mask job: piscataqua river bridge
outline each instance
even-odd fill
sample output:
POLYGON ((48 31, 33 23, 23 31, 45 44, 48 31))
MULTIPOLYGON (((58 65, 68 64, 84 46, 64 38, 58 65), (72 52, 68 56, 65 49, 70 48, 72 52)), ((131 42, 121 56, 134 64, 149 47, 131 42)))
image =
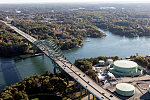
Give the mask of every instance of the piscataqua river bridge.
POLYGON ((0 21, 4 23, 19 34, 29 41, 31 44, 35 46, 39 49, 47 56, 51 59, 54 64, 55 64, 74 79, 77 82, 85 89, 90 93, 93 95, 93 99, 94 99, 94 95, 98 100, 119 100, 119 98, 114 95, 98 85, 97 83, 90 78, 84 73, 74 65, 68 60, 65 58, 63 54, 59 48, 56 44, 56 43, 50 40, 38 40, 24 32, 20 30, 14 26, 4 21, 0 20, 0 21))

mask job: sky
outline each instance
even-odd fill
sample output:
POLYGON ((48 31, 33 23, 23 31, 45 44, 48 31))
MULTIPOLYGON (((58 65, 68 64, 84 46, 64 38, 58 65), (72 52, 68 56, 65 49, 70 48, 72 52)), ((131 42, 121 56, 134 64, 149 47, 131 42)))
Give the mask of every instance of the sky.
POLYGON ((0 0, 0 4, 7 3, 69 3, 74 2, 78 3, 83 2, 96 3, 100 2, 98 3, 150 3, 150 0, 0 0))

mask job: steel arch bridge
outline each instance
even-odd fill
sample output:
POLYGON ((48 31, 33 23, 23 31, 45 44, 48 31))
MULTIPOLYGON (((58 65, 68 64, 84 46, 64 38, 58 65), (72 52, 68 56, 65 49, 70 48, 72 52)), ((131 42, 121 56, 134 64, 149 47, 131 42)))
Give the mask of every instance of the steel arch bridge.
POLYGON ((65 72, 69 75, 85 89, 94 96, 98 99, 101 100, 101 99, 106 100, 120 100, 120 99, 111 93, 101 87, 97 84, 90 78, 84 73, 74 65, 68 60, 66 59, 60 49, 55 42, 54 42, 50 40, 38 40, 27 34, 20 30, 14 26, 11 26, 13 25, 7 23, 7 22, 0 20, 0 21, 4 23, 15 31, 19 34, 25 38, 31 43, 39 49, 47 56, 52 60, 52 62, 58 66, 65 72))

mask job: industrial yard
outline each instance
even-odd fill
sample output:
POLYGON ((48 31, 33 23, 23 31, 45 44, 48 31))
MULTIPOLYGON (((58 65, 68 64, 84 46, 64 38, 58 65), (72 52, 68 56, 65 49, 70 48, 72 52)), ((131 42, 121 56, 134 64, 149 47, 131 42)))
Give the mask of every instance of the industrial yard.
POLYGON ((94 66, 93 67, 94 70, 98 72, 98 76, 99 84, 105 89, 116 95, 118 97, 124 100, 141 100, 139 99, 145 100, 150 99, 150 92, 149 94, 150 88, 149 89, 150 82, 150 71, 146 69, 146 72, 143 72, 142 68, 140 71, 140 73, 136 74, 139 70, 139 65, 136 63, 132 61, 128 60, 118 60, 113 62, 110 59, 105 62, 105 61, 100 60, 99 63, 94 66), (113 69, 115 71, 110 70, 112 69, 112 67, 109 66, 113 66, 113 69), (133 75, 131 74, 132 72, 133 74, 133 75))
POLYGON ((137 100, 142 99, 146 100, 144 99, 150 99, 150 93, 148 92, 149 88, 150 80, 150 76, 148 75, 142 75, 144 76, 132 77, 124 77, 116 78, 116 81, 111 82, 111 84, 109 83, 104 84, 103 87, 104 88, 108 90, 116 95, 122 99, 137 100), (132 96, 127 97, 119 95, 115 92, 116 90, 116 85, 119 83, 127 83, 132 84, 135 88, 135 94, 132 96))

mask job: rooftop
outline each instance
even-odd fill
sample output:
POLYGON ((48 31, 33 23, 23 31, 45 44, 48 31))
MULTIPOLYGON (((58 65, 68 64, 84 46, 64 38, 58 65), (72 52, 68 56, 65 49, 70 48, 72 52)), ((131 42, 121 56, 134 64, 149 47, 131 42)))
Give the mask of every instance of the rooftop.
POLYGON ((116 88, 122 91, 131 91, 135 90, 135 87, 133 85, 126 83, 120 83, 116 85, 116 88))
POLYGON ((106 62, 103 60, 99 60, 99 62, 106 62))
POLYGON ((118 67, 129 68, 137 67, 138 66, 137 63, 133 62, 134 61, 122 60, 118 60, 114 62, 114 65, 118 67))

